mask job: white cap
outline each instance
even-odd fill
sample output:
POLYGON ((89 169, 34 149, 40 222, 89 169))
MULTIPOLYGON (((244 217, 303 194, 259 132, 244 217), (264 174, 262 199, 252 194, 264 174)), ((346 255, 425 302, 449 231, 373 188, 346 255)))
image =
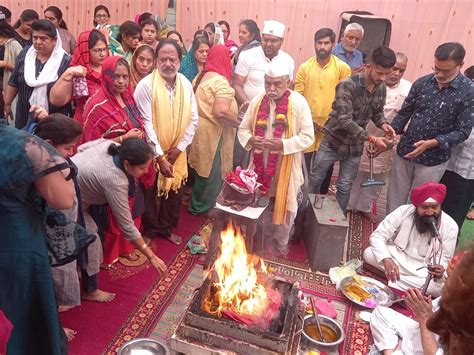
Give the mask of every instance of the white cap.
POLYGON ((274 60, 276 61, 271 61, 268 66, 265 74, 269 77, 276 78, 276 77, 289 76, 290 74, 290 70, 289 66, 286 62, 282 61, 278 61, 274 60))
POLYGON ((438 203, 436 200, 430 197, 428 198, 423 202, 426 203, 438 203))
POLYGON ((285 29, 285 25, 282 23, 275 20, 266 20, 268 21, 264 21, 264 27, 262 33, 262 34, 266 34, 271 35, 282 38, 284 38, 285 29))

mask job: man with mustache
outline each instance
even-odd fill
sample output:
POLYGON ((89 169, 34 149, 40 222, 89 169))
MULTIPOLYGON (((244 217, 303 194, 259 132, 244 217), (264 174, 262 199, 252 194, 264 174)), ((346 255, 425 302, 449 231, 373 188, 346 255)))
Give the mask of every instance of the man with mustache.
POLYGON ((356 23, 350 23, 345 28, 341 42, 336 45, 333 50, 333 54, 346 63, 351 67, 353 75, 359 73, 363 71, 364 67, 363 55, 361 51, 357 50, 359 46, 364 35, 364 28, 360 24, 356 23))
POLYGON ((336 197, 342 211, 346 214, 352 184, 357 174, 360 159, 363 152, 365 141, 372 142, 377 149, 386 151, 388 139, 384 137, 376 137, 368 133, 366 129, 367 124, 371 119, 377 127, 383 130, 390 140, 394 138, 394 132, 386 120, 383 111, 386 95, 385 78, 391 71, 396 61, 395 53, 390 48, 382 46, 376 46, 368 57, 368 63, 362 73, 354 75, 340 82, 336 88, 336 94, 329 117, 323 128, 324 137, 316 154, 313 159, 310 172, 310 191, 317 194, 321 192, 321 186, 326 177, 328 170, 334 162, 339 161, 340 167, 337 185, 337 192, 336 197))
POLYGON ((264 79, 265 91, 250 102, 248 109, 238 129, 238 140, 247 151, 251 151, 250 167, 259 175, 257 181, 262 184, 259 191, 270 200, 270 205, 264 213, 265 240, 275 243, 275 247, 280 254, 287 255, 289 250, 287 245, 294 222, 299 204, 302 200, 301 188, 304 182, 302 165, 303 161, 302 152, 311 145, 314 139, 314 133, 310 109, 304 97, 298 93, 289 89, 291 84, 290 67, 284 63, 271 62, 267 70, 264 79))
POLYGON ((463 46, 456 42, 448 42, 437 47, 434 57, 433 73, 424 76, 415 81, 401 109, 393 120, 391 124, 396 133, 402 135, 393 159, 388 192, 387 210, 388 214, 406 203, 409 192, 412 188, 430 180, 439 181, 448 166, 452 148, 468 139, 472 129, 474 112, 474 86, 471 81, 460 72, 466 52, 463 46))
POLYGON ((403 205, 385 217, 370 237, 370 246, 364 251, 363 256, 364 261, 375 268, 384 272, 390 286, 402 290, 415 287, 420 288, 424 283, 429 272, 434 276, 426 292, 434 296, 439 295, 444 279, 444 272, 455 250, 458 228, 456 222, 448 215, 441 210, 441 205, 446 195, 446 189, 445 185, 433 182, 427 182, 413 189, 411 193, 412 204, 403 205), (438 238, 433 235, 433 222, 440 233, 438 238), (431 262, 435 254, 436 263, 431 262))
POLYGON ((150 237, 161 236, 178 245, 182 243, 182 238, 171 231, 178 225, 183 195, 183 185, 188 176, 186 150, 187 146, 192 142, 198 121, 198 111, 192 85, 182 74, 178 73, 182 56, 181 49, 175 40, 164 39, 159 42, 155 52, 156 69, 138 83, 134 95, 138 108, 142 114, 145 131, 149 140, 154 147, 157 172, 157 179, 151 183, 150 187, 144 189, 145 205, 145 212, 142 217, 143 236, 150 237))
MULTIPOLYGON (((323 136, 322 128, 327 120, 331 109, 331 105, 335 96, 335 90, 338 83, 351 75, 351 68, 344 62, 331 53, 332 49, 334 45, 336 36, 333 30, 329 28, 321 28, 314 35, 314 46, 316 55, 311 57, 300 66, 296 75, 295 90, 306 98, 310 107, 312 116, 315 135, 315 140, 312 146, 305 151, 305 161, 308 171, 311 165, 311 161, 314 153, 318 148, 323 136)), ((333 170, 331 166, 321 187, 321 193, 327 193, 333 170)))

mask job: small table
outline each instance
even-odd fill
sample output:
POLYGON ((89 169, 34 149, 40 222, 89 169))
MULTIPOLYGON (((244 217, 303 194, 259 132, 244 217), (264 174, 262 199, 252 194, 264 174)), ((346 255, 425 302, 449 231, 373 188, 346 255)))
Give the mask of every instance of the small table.
POLYGON ((264 228, 262 221, 263 217, 263 213, 267 207, 247 207, 241 211, 237 211, 227 206, 222 206, 217 201, 212 214, 214 218, 213 226, 209 242, 209 246, 203 268, 208 269, 217 258, 220 234, 226 227, 230 219, 236 227, 245 227, 245 235, 247 250, 252 253, 263 257, 264 247, 264 228))

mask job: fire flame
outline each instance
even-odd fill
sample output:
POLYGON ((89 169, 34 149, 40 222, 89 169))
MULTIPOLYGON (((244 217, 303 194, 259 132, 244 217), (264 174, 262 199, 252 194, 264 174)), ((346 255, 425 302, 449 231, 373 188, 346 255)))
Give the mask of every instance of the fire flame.
POLYGON ((255 257, 249 262, 244 239, 239 229, 235 230, 230 223, 227 228, 221 232, 221 243, 220 254, 218 258, 215 262, 210 277, 214 272, 216 277, 214 282, 211 287, 209 297, 205 298, 203 306, 204 310, 210 313, 221 317, 223 312, 229 311, 237 313, 242 316, 258 317, 266 311, 270 303, 266 287, 259 282, 257 272, 266 274, 267 270, 262 260, 255 257))

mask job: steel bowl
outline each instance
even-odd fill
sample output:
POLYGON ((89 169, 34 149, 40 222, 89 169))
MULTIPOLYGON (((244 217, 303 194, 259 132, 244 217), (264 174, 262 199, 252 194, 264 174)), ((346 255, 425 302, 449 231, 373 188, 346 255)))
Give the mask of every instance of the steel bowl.
POLYGON ((144 338, 139 338, 130 341, 124 344, 118 351, 118 355, 130 355, 134 354, 147 355, 169 355, 169 350, 165 345, 158 341, 152 339, 144 338))
POLYGON ((313 315, 309 314, 304 317, 304 321, 302 333, 305 339, 306 339, 311 343, 320 347, 334 347, 342 343, 345 337, 344 331, 342 327, 338 322, 333 319, 323 315, 319 315, 318 318, 321 325, 323 324, 329 327, 336 332, 338 338, 333 342, 324 342, 318 341, 312 338, 307 334, 306 334, 304 330, 304 326, 309 323, 315 323, 313 319, 313 315))

